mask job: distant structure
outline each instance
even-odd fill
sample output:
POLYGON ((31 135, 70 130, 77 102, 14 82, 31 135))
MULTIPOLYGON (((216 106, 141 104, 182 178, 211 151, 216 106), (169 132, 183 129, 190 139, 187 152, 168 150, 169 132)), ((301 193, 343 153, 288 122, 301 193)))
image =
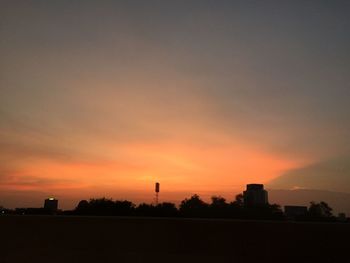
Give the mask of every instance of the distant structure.
POLYGON ((297 219, 301 217, 305 217, 307 215, 308 209, 306 206, 284 206, 284 212, 287 218, 293 220, 297 219))
POLYGON ((247 190, 243 192, 244 205, 249 206, 254 206, 267 205, 268 203, 268 193, 265 189, 264 191, 264 185, 262 184, 248 184, 246 189, 247 190))
POLYGON ((58 209, 58 200, 52 197, 45 199, 44 205, 44 209, 45 209, 51 212, 56 212, 58 209))
POLYGON ((342 222, 346 222, 347 221, 346 214, 344 213, 339 213, 338 216, 338 221, 342 222))
POLYGON ((156 205, 158 205, 158 201, 160 189, 160 185, 159 182, 156 182, 155 185, 155 201, 156 205))

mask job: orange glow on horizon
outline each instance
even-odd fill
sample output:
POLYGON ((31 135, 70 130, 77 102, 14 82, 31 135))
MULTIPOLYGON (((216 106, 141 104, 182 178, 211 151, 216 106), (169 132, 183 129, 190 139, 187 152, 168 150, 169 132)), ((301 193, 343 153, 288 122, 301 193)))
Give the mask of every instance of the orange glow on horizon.
POLYGON ((182 192, 186 191, 199 193, 204 192, 214 192, 218 194, 235 189, 243 188, 245 184, 255 182, 265 183, 278 176, 284 171, 297 167, 304 162, 281 158, 238 143, 232 143, 214 147, 210 146, 188 145, 173 142, 169 143, 148 143, 116 145, 108 148, 108 156, 119 156, 119 159, 96 162, 79 162, 75 161, 63 162, 47 159, 39 159, 23 162, 20 167, 1 188, 23 191, 32 190, 44 190, 52 193, 59 192, 70 192, 76 195, 83 192, 91 197, 95 195, 103 195, 104 191, 115 194, 114 198, 118 198, 118 191, 129 192, 130 199, 135 194, 151 192, 150 187, 155 181, 160 181, 162 185, 162 192, 182 192))

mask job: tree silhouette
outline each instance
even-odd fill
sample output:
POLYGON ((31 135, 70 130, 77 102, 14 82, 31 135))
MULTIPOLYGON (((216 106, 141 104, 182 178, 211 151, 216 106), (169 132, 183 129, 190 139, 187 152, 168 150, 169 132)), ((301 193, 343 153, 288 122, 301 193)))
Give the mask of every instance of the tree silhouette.
POLYGON ((132 202, 125 200, 123 201, 115 201, 114 207, 116 216, 117 215, 124 215, 122 216, 132 215, 134 211, 135 207, 135 206, 132 202))
POLYGON ((228 206, 228 210, 227 217, 234 218, 242 218, 243 216, 243 208, 244 204, 243 200, 243 196, 242 194, 238 194, 237 196, 236 194, 235 200, 229 203, 228 206))
POLYGON ((242 214, 243 218, 252 219, 276 220, 280 220, 284 219, 284 214, 279 204, 267 204, 266 205, 252 206, 244 206, 242 210, 242 214))
POLYGON ((178 215, 178 210, 175 205, 176 204, 168 202, 164 202, 155 206, 155 205, 143 203, 136 207, 135 212, 136 210, 136 215, 143 216, 148 216, 167 217, 177 217, 178 215))
POLYGON ((86 200, 81 200, 78 204, 78 205, 75 210, 76 214, 82 214, 80 215, 87 214, 88 214, 89 210, 89 202, 86 200))
POLYGON ((310 202, 310 206, 308 212, 309 217, 316 219, 331 219, 333 216, 332 211, 333 209, 325 202, 321 201, 320 203, 312 202, 310 202))
POLYGON ((271 215, 270 219, 285 219, 285 218, 284 214, 280 205, 276 204, 270 204, 268 205, 271 215))
POLYGON ((178 215, 178 211, 175 205, 175 204, 167 202, 166 202, 158 204, 155 208, 157 217, 158 216, 173 217, 179 216, 178 215))
POLYGON ((113 201, 112 199, 108 199, 103 197, 103 198, 94 199, 90 199, 90 201, 89 202, 85 200, 80 201, 78 205, 75 210, 76 215, 77 214, 84 215, 132 215, 134 211, 135 207, 135 205, 131 202, 126 200, 122 201, 113 201))
POLYGON ((195 194, 191 198, 187 199, 187 198, 181 202, 179 211, 181 215, 188 217, 206 217, 208 214, 208 204, 201 200, 199 196, 195 194))
POLYGON ((226 203, 226 199, 220 196, 212 196, 211 199, 212 203, 211 201, 210 207, 217 209, 222 209, 227 207, 229 205, 226 203))
POLYGON ((236 194, 235 201, 233 203, 239 207, 243 207, 244 203, 244 198, 242 193, 241 193, 237 195, 236 194))
POLYGON ((108 199, 104 197, 102 198, 94 199, 90 199, 89 204, 89 213, 93 214, 94 215, 113 215, 114 213, 114 203, 112 199, 108 199))
POLYGON ((212 202, 211 203, 209 206, 210 212, 210 217, 219 217, 224 218, 229 216, 229 205, 226 201, 226 199, 220 196, 212 196, 211 199, 212 202))
POLYGON ((141 203, 143 204, 138 205, 135 210, 136 211, 136 215, 141 216, 156 216, 155 206, 151 204, 141 203))

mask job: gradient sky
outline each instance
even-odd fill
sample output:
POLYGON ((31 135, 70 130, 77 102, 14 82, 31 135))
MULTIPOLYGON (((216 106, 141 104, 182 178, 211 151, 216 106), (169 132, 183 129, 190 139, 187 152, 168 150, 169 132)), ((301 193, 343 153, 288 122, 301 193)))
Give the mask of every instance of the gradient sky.
POLYGON ((27 206, 41 204, 43 198, 53 195, 62 200, 61 207, 73 207, 77 200, 103 196, 119 199, 126 198, 136 202, 152 201, 154 182, 161 182, 161 200, 178 201, 193 193, 202 195, 221 194, 231 200, 248 183, 263 183, 275 189, 311 189, 350 192, 350 1, 97 1, 0 1, 0 205, 13 206, 27 206))

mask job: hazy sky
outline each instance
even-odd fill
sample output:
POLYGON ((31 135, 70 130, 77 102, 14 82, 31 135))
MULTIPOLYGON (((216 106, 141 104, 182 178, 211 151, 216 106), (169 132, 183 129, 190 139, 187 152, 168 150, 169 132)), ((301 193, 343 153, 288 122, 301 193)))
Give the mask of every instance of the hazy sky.
POLYGON ((264 183, 280 189, 306 188, 350 192, 350 15, 350 1, 96 1, 12 1, 0 1, 0 205, 21 206, 24 198, 41 199, 49 195, 69 200, 103 196, 148 201, 152 199, 154 182, 160 181, 163 200, 180 200, 190 193, 209 195, 213 193, 222 194, 230 198, 243 189, 246 183, 264 183))

